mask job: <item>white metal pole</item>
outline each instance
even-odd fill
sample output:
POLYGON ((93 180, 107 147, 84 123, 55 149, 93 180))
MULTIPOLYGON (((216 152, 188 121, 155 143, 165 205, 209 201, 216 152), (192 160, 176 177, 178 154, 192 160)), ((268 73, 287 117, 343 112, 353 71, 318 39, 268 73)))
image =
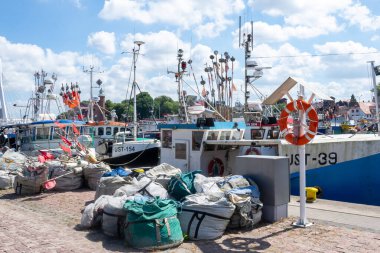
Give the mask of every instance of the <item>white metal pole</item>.
MULTIPOLYGON (((306 164, 305 160, 306 146, 304 145, 300 145, 302 146, 298 146, 299 160, 299 180, 300 202, 300 216, 299 220, 293 225, 300 227, 306 227, 312 225, 312 224, 307 221, 306 214, 306 196, 305 192, 306 184, 306 164)), ((301 136, 306 133, 305 132, 303 128, 306 124, 306 117, 305 112, 301 109, 303 108, 299 108, 299 136, 301 136)), ((300 87, 300 91, 299 98, 297 99, 303 100, 304 94, 304 88, 301 84, 300 87)))
POLYGON ((136 82, 135 78, 136 72, 136 53, 137 53, 135 49, 133 49, 133 81, 134 99, 134 108, 133 115, 134 129, 133 127, 134 133, 134 139, 136 142, 137 138, 137 111, 136 107, 137 103, 136 96, 136 82))
POLYGON ((373 83, 374 91, 375 104, 376 112, 376 119, 377 123, 378 135, 380 135, 380 129, 379 116, 378 99, 377 92, 376 77, 374 69, 374 61, 370 61, 371 65, 373 83))
POLYGON ((89 102, 90 106, 90 113, 89 111, 90 117, 90 121, 94 121, 94 112, 93 95, 93 70, 94 66, 90 66, 90 104, 89 102))
POLYGON ((300 162, 300 172, 299 170, 300 179, 299 183, 300 187, 300 219, 297 224, 305 226, 308 222, 306 216, 306 198, 305 194, 306 182, 306 178, 305 173, 306 175, 305 160, 305 149, 306 149, 305 145, 303 145, 298 147, 299 156, 300 162))
POLYGON ((9 121, 8 120, 8 115, 7 108, 6 106, 4 93, 3 88, 3 78, 2 65, 2 61, 0 58, 0 95, 2 110, 2 120, 5 122, 9 121))

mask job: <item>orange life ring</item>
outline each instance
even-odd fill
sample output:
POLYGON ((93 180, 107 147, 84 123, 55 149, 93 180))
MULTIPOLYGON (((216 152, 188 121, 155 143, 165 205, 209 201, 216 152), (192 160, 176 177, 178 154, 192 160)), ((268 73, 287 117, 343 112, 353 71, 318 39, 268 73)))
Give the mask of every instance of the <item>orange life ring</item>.
POLYGON ((245 153, 245 155, 251 155, 252 153, 256 155, 261 155, 260 149, 259 151, 258 149, 254 147, 251 147, 247 149, 245 153))
POLYGON ((282 111, 280 117, 278 121, 282 137, 283 135, 287 141, 295 145, 304 145, 310 142, 314 137, 317 133, 318 123, 318 117, 317 113, 314 108, 310 104, 305 101, 301 100, 294 100, 286 105, 286 106, 282 111), (305 134, 299 136, 295 136, 293 132, 290 131, 287 124, 287 120, 290 113, 297 110, 303 110, 309 119, 310 123, 308 129, 305 129, 305 134))
POLYGON ((211 160, 208 166, 208 176, 223 176, 224 172, 224 165, 222 161, 218 158, 213 158, 215 159, 211 160))

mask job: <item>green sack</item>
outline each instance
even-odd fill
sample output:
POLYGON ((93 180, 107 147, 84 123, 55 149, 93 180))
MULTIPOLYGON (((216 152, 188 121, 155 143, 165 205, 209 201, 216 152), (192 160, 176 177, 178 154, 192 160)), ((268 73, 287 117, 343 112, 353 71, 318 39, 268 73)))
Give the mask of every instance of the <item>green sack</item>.
POLYGON ((183 237, 181 227, 177 215, 177 208, 178 204, 176 201, 168 199, 161 199, 157 198, 152 200, 132 201, 128 200, 124 205, 124 209, 127 210, 127 219, 124 231, 126 242, 131 246, 135 248, 148 250, 165 249, 180 245, 183 241, 183 237))
POLYGON ((177 200, 182 201, 186 196, 197 193, 196 192, 196 188, 195 190, 194 183, 195 175, 201 173, 201 170, 197 170, 192 172, 178 175, 172 177, 169 182, 168 187, 168 193, 177 200))

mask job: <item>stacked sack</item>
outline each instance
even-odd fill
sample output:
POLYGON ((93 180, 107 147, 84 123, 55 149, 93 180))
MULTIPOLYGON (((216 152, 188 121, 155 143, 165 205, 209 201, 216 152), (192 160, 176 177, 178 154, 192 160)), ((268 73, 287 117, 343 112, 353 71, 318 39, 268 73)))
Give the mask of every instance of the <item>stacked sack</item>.
POLYGON ((100 196, 105 195, 113 195, 115 191, 121 187, 122 186, 126 185, 131 178, 127 176, 131 174, 132 171, 122 168, 116 168, 109 172, 104 173, 100 179, 96 189, 95 200, 99 198, 100 196))
POLYGON ((81 188, 83 184, 83 170, 80 163, 76 162, 71 162, 63 163, 58 160, 54 160, 50 161, 46 161, 45 163, 49 168, 50 174, 50 178, 54 178, 59 177, 55 179, 56 183, 54 190, 61 191, 69 191, 81 188))
POLYGON ((111 170, 110 166, 102 162, 96 164, 90 163, 87 166, 83 168, 83 172, 85 181, 85 184, 92 190, 96 190, 101 177, 104 173, 108 172, 112 171, 111 170))
POLYGON ((179 169, 167 164, 162 164, 142 173, 136 173, 136 171, 118 171, 107 172, 100 180, 97 187, 95 202, 86 207, 82 216, 82 226, 87 228, 100 226, 105 234, 114 237, 124 237, 128 245, 143 250, 151 250, 164 249, 182 244, 183 235, 192 240, 204 240, 215 239, 223 235, 227 228, 251 228, 261 220, 261 210, 260 193, 257 186, 253 180, 240 176, 218 177, 204 177, 199 170, 188 173, 181 173, 179 169), (118 172, 127 172, 124 176, 118 172))
POLYGON ((1 157, 0 158, 0 190, 7 189, 15 187, 14 186, 16 175, 20 174, 23 172, 24 164, 26 160, 25 156, 10 149, 3 153, 5 154, 0 153, 1 157))
POLYGON ((180 224, 177 215, 178 211, 177 210, 178 202, 170 199, 166 199, 154 198, 155 199, 144 201, 133 201, 127 200, 123 208, 127 211, 126 225, 124 231, 126 242, 131 246, 138 249, 147 250, 151 250, 166 249, 180 245, 183 241, 183 236, 180 224))

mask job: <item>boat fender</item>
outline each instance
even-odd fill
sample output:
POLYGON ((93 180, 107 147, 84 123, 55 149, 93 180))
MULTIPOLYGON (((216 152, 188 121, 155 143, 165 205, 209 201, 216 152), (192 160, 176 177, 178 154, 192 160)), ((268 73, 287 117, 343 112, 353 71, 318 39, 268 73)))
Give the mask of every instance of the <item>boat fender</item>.
POLYGON ((281 133, 289 143, 299 146, 304 145, 310 142, 314 137, 317 133, 318 123, 318 117, 317 113, 313 107, 307 102, 303 100, 294 100, 287 104, 285 108, 281 112, 280 118, 278 121, 281 133), (305 134, 299 136, 293 133, 288 127, 287 123, 288 117, 290 113, 297 110, 301 110, 305 112, 309 119, 309 125, 308 129, 305 129, 305 134))
POLYGON ((208 165, 208 176, 223 176, 224 172, 224 165, 222 161, 218 158, 215 158, 211 160, 208 165))
POLYGON ((257 155, 261 155, 261 154, 260 150, 254 147, 251 147, 247 149, 245 153, 245 155, 253 155, 251 154, 257 155))

